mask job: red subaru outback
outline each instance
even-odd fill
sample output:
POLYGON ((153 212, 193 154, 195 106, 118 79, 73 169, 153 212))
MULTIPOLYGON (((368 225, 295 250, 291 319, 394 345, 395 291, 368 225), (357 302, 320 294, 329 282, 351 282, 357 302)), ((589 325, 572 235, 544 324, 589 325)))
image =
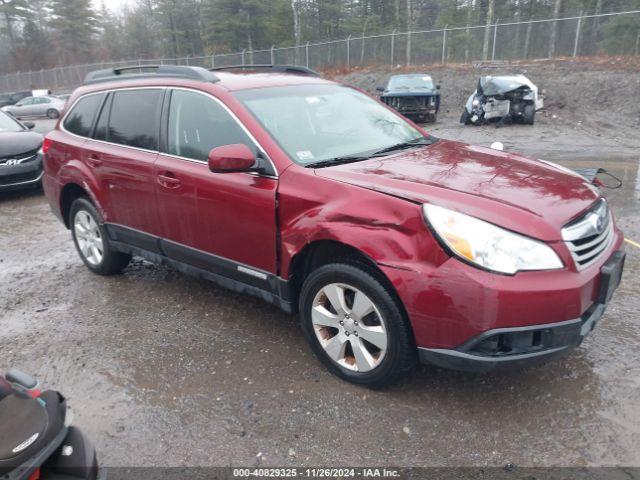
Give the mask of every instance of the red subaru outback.
POLYGON ((71 231, 79 256, 91 271, 105 275, 120 272, 134 255, 172 265, 177 269, 262 298, 300 316, 302 328, 314 352, 330 370, 347 381, 382 386, 410 370, 416 359, 445 367, 483 372, 501 366, 528 364, 560 355, 577 346, 596 325, 620 280, 623 265, 622 236, 604 199, 585 179, 561 167, 516 155, 433 137, 382 104, 354 88, 323 79, 299 67, 273 67, 265 73, 212 72, 200 68, 160 66, 137 71, 105 70, 89 74, 83 87, 75 90, 66 113, 46 139, 44 189, 54 211, 71 231))

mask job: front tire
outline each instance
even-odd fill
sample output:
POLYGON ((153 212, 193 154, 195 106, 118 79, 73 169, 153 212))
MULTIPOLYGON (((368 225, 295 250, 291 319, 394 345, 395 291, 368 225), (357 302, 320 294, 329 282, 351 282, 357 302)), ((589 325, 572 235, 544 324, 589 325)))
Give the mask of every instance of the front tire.
POLYGON ((115 251, 109 244, 108 235, 100 214, 95 207, 88 199, 83 197, 75 200, 72 204, 70 209, 69 224, 76 249, 83 262, 92 272, 102 275, 110 275, 119 273, 127 266, 131 259, 131 255, 115 251))
POLYGON ((536 115, 535 106, 532 104, 528 104, 524 106, 523 117, 523 122, 528 125, 533 125, 535 122, 535 113, 536 115))
POLYGON ((299 304, 302 328, 306 338, 317 357, 335 375, 350 382, 376 388, 386 386, 399 380, 412 370, 416 359, 416 349, 409 322, 399 301, 383 279, 380 273, 364 264, 334 263, 319 267, 307 277, 302 288, 299 304))

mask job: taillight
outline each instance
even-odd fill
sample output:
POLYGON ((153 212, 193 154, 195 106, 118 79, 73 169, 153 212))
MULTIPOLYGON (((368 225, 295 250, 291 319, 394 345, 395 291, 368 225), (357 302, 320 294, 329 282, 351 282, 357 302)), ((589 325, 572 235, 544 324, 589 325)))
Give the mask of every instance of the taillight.
POLYGON ((45 136, 42 146, 42 151, 45 155, 51 146, 52 142, 53 141, 46 137, 45 136))

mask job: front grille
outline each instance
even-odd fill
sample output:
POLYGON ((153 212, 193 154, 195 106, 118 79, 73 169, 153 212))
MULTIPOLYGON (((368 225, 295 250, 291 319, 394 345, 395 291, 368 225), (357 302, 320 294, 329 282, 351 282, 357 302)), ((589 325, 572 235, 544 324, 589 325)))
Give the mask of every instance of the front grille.
POLYGON ((418 110, 423 109, 426 107, 435 105, 435 97, 422 97, 417 96, 413 97, 391 97, 385 102, 392 107, 396 109, 407 110, 418 110))
POLYGON ((562 230, 562 235, 569 249, 578 269, 582 270, 597 262, 611 244, 613 240, 614 225, 605 200, 603 199, 598 202, 587 212, 579 218, 566 226, 562 230))
POLYGON ((36 160, 37 156, 34 154, 27 154, 29 155, 21 154, 23 155, 12 156, 0 158, 0 166, 9 166, 21 164, 29 161, 36 160))

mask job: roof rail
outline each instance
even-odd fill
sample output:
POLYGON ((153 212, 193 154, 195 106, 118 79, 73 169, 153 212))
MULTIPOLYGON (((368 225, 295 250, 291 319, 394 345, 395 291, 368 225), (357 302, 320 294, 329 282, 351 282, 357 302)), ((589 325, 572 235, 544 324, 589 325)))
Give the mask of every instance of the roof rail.
POLYGON ((319 77, 321 76, 319 73, 309 68, 303 66, 293 65, 269 64, 248 64, 246 65, 240 65, 220 66, 209 69, 209 71, 239 70, 253 70, 266 69, 278 73, 286 73, 319 77))
POLYGON ((142 65, 100 70, 94 71, 87 74, 84 81, 84 85, 104 82, 124 80, 131 80, 145 78, 153 78, 166 77, 181 78, 214 83, 219 81, 218 77, 204 68, 200 67, 190 66, 160 65, 142 65))

